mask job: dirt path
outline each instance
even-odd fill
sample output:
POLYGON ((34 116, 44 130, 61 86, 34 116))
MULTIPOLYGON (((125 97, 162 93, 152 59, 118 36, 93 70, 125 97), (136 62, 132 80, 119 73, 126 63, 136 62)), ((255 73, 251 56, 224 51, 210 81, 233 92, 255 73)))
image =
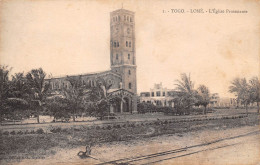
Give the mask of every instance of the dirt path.
POLYGON ((81 159, 76 155, 80 151, 84 151, 84 146, 77 148, 68 150, 57 148, 56 150, 56 154, 45 159, 39 159, 31 160, 25 159, 20 162, 15 164, 25 165, 32 164, 36 165, 45 164, 97 164, 118 159, 135 157, 164 152, 176 149, 184 148, 221 139, 223 140, 209 145, 197 147, 193 147, 181 152, 140 160, 131 162, 133 164, 145 164, 149 163, 160 164, 191 164, 195 165, 208 164, 220 165, 227 164, 257 164, 259 161, 260 150, 259 140, 260 142, 259 126, 249 127, 244 127, 231 129, 217 128, 214 130, 191 132, 182 134, 166 135, 156 137, 125 142, 113 142, 93 147, 92 152, 92 156, 98 159, 98 160, 87 158, 89 159, 81 159), (229 138, 234 137, 236 138, 229 138))

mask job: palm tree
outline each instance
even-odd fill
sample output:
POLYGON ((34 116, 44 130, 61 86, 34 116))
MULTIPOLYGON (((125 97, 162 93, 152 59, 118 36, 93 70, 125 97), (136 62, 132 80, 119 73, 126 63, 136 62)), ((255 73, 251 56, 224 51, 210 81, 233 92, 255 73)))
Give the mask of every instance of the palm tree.
POLYGON ((259 110, 260 94, 260 83, 258 77, 255 77, 251 78, 249 82, 250 84, 250 91, 252 102, 256 102, 257 104, 257 111, 259 114, 259 110))
POLYGON ((249 104, 251 99, 250 98, 250 88, 245 78, 236 78, 231 82, 231 86, 229 86, 229 91, 230 93, 234 93, 236 95, 238 102, 242 102, 240 103, 244 104, 246 111, 247 116, 248 114, 248 104, 249 104))
POLYGON ((12 76, 11 87, 11 91, 12 97, 17 98, 21 98, 27 100, 28 98, 28 94, 30 91, 29 92, 29 88, 30 90, 29 85, 26 78, 23 73, 14 73, 16 74, 12 76))
POLYGON ((8 97, 9 93, 10 89, 9 91, 10 85, 9 78, 9 74, 12 68, 10 68, 7 66, 1 66, 0 64, 0 104, 2 104, 4 100, 8 97))
POLYGON ((112 98, 111 93, 110 95, 109 90, 112 86, 112 84, 107 83, 104 78, 100 78, 102 77, 96 79, 97 85, 93 87, 91 87, 88 94, 86 99, 87 104, 93 107, 94 107, 95 111, 94 114, 102 118, 107 114, 109 114, 109 109, 110 105, 115 103, 115 102, 119 100, 115 98, 112 98))
POLYGON ((1 121, 4 120, 5 117, 4 116, 9 113, 8 110, 7 100, 9 96, 10 88, 9 74, 11 70, 12 69, 7 66, 4 66, 0 65, 0 119, 1 121))
POLYGON ((45 81, 46 73, 41 69, 43 68, 38 68, 40 69, 34 69, 27 73, 26 78, 27 78, 30 89, 31 99, 32 102, 36 103, 35 106, 36 104, 37 121, 39 124, 39 109, 42 109, 42 106, 46 98, 49 91, 49 87, 50 87, 49 83, 45 81))
POLYGON ((181 80, 176 80, 176 86, 175 90, 179 93, 178 94, 175 98, 175 101, 184 109, 188 108, 188 109, 195 104, 196 100, 196 91, 194 89, 194 82, 191 81, 190 75, 188 75, 184 73, 182 73, 181 76, 181 80))
POLYGON ((76 77, 72 76, 67 76, 67 78, 66 80, 70 83, 70 87, 67 88, 63 88, 63 92, 66 100, 67 100, 69 107, 68 107, 72 112, 73 118, 74 123, 75 121, 75 115, 77 111, 81 108, 82 108, 83 99, 85 94, 86 87, 82 82, 82 77, 80 76, 76 77))
POLYGON ((206 114, 207 113, 206 110, 208 103, 209 105, 210 99, 210 93, 208 87, 207 87, 204 85, 200 85, 197 90, 198 94, 198 103, 196 104, 204 106, 205 109, 203 110, 203 114, 206 114))

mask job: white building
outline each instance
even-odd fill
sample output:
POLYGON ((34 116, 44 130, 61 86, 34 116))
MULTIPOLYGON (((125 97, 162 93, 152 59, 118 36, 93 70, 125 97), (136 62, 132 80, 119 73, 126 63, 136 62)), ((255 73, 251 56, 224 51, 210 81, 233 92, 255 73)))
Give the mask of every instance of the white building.
POLYGON ((140 95, 140 103, 144 102, 149 103, 151 103, 155 105, 162 106, 170 106, 174 107, 174 103, 172 101, 173 98, 169 95, 171 91, 172 92, 174 91, 163 87, 161 82, 160 84, 159 84, 154 84, 154 88, 151 88, 149 92, 141 92, 140 95))

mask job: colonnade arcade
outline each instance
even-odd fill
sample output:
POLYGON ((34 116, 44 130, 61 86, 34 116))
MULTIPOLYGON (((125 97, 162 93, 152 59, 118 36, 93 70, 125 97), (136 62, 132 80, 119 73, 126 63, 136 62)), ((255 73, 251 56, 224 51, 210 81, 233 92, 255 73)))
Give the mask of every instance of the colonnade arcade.
POLYGON ((110 105, 110 113, 132 113, 133 111, 133 107, 132 109, 133 103, 133 98, 134 94, 126 90, 122 89, 119 89, 110 93, 111 101, 112 103, 110 105))

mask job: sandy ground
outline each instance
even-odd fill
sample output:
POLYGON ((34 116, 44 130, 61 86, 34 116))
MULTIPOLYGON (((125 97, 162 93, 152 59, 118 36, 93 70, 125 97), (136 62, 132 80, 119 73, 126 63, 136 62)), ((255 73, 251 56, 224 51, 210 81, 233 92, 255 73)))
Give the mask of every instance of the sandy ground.
POLYGON ((217 127, 213 130, 205 130, 180 134, 159 136, 145 139, 134 140, 125 142, 115 142, 98 145, 92 148, 92 156, 98 160, 90 158, 85 159, 81 159, 76 155, 80 151, 84 151, 85 147, 83 146, 78 148, 67 150, 69 149, 64 149, 56 148, 56 154, 44 159, 25 159, 20 162, 17 162, 13 164, 25 165, 32 164, 36 165, 55 164, 95 164, 127 157, 133 157, 157 153, 196 145, 220 139, 226 139, 215 143, 205 146, 191 148, 183 152, 165 155, 154 158, 131 162, 131 164, 147 164, 154 162, 153 164, 175 164, 210 165, 221 165, 230 164, 234 165, 247 164, 260 164, 260 147, 259 143, 260 141, 259 126, 249 127, 250 126, 238 128, 230 129, 221 128, 217 127), (239 136, 238 135, 245 135, 235 138, 229 139, 229 137, 239 136), (246 135, 246 134, 251 132, 256 132, 251 134, 246 135))

